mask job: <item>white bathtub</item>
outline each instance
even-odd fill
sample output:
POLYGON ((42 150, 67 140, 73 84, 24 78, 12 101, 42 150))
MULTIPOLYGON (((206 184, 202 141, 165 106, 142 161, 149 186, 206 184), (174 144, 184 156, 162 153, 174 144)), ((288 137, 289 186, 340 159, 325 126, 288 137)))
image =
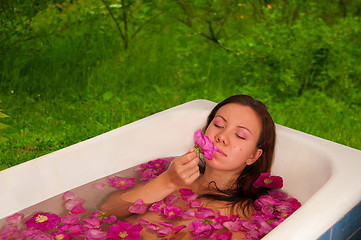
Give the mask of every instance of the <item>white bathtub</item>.
MULTIPOLYGON (((204 125, 208 114, 215 103, 205 100, 195 100, 161 112, 114 130, 77 144, 13 167, 0 172, 0 219, 67 191, 104 177, 132 167, 141 163, 160 157, 182 155, 193 143, 193 132, 204 125)), ((282 176, 284 180, 284 190, 299 200, 304 205, 285 221, 267 235, 264 239, 270 240, 295 239, 317 239, 361 201, 361 151, 357 150, 278 125, 277 126, 277 142, 275 160, 272 170, 273 174, 282 176)), ((129 171, 124 174, 133 174, 129 171)))

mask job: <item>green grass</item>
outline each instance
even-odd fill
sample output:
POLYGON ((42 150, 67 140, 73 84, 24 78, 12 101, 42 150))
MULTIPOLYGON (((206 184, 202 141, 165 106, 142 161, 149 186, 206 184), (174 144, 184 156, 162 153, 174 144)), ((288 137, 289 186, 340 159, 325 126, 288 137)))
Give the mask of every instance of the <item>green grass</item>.
POLYGON ((155 113, 194 99, 206 99, 217 102, 235 94, 248 94, 264 102, 269 108, 276 123, 302 131, 361 150, 361 141, 359 137, 361 118, 360 70, 358 64, 361 57, 361 39, 354 37, 359 35, 358 18, 346 18, 329 26, 321 22, 316 25, 311 18, 299 18, 290 29, 281 24, 277 14, 268 16, 269 20, 256 23, 253 28, 246 28, 249 32, 223 40, 225 45, 232 46, 227 49, 207 39, 168 16, 163 16, 146 28, 130 42, 129 48, 125 50, 113 23, 102 18, 89 20, 80 14, 77 19, 67 20, 68 28, 63 29, 64 22, 45 25, 41 19, 57 18, 52 15, 57 13, 39 13, 34 21, 36 38, 22 41, 7 52, 0 61, 0 110, 10 117, 0 119, 8 127, 0 130, 1 135, 8 139, 0 145, 0 169, 7 168, 93 137, 155 113), (313 28, 311 32, 306 32, 304 25, 313 28), (294 29, 303 29, 301 33, 293 34, 294 29))

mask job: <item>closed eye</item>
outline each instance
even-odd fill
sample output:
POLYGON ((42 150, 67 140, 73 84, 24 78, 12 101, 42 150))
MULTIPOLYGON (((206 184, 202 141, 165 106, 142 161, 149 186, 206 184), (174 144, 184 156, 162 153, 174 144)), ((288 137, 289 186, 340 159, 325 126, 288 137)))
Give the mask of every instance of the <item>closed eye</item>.
POLYGON ((216 124, 213 125, 218 128, 223 128, 223 126, 216 124))
POLYGON ((237 137, 241 139, 245 140, 245 138, 237 134, 236 135, 237 137))

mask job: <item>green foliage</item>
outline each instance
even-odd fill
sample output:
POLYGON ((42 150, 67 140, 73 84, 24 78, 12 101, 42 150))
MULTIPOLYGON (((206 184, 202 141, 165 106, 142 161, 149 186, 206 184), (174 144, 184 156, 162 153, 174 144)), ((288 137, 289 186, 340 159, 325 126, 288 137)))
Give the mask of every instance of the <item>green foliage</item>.
POLYGON ((361 48, 360 19, 361 5, 355 2, 343 1, 326 2, 322 1, 295 1, 273 0, 254 1, 216 0, 209 1, 119 0, 52 0, 32 1, 1 1, 0 34, 2 59, 0 58, 0 84, 1 108, 12 117, 0 119, 9 127, 0 130, 8 140, 2 143, 0 153, 0 169, 12 166, 95 136, 160 111, 191 100, 203 98, 218 102, 232 94, 246 93, 265 102, 277 123, 360 149, 361 143, 356 134, 360 128, 361 89, 360 72, 361 48))
MULTIPOLYGON (((0 122, 0 131, 5 129, 9 126, 5 124, 3 124, 5 123, 0 122)), ((5 118, 9 117, 9 116, 3 113, 1 109, 0 110, 0 120, 1 118, 5 118)), ((0 144, 1 144, 7 140, 5 137, 1 136, 0 137, 0 144)))

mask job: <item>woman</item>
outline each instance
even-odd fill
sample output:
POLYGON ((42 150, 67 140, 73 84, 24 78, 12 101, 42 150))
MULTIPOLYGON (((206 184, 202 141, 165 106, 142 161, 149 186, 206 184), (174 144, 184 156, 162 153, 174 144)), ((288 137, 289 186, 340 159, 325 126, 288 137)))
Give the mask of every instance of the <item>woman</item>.
MULTIPOLYGON (((217 148, 217 152, 212 156, 212 160, 205 159, 205 163, 199 164, 200 160, 193 147, 184 155, 174 159, 166 171, 153 180, 146 184, 139 184, 135 187, 125 192, 114 193, 101 207, 102 210, 120 217, 128 216, 125 220, 136 224, 139 217, 144 218, 151 222, 164 221, 164 217, 154 212, 150 212, 140 215, 129 215, 128 207, 139 199, 143 200, 147 206, 160 201, 172 194, 179 194, 179 189, 185 188, 190 189, 199 196, 203 203, 202 207, 210 208, 224 216, 229 216, 235 214, 239 215, 244 219, 249 219, 252 213, 252 207, 253 201, 266 192, 265 188, 253 188, 252 183, 259 177, 261 172, 269 172, 272 165, 275 141, 275 126, 267 108, 263 103, 246 95, 234 95, 217 104, 208 117, 207 123, 203 130, 204 135, 209 137, 217 148)), ((181 231, 171 237, 190 239, 194 237, 189 231, 181 231)), ((189 224, 190 220, 174 218, 166 220, 176 225, 189 224)), ((154 239, 154 232, 142 229, 141 236, 145 239, 154 239)), ((178 201, 178 206, 183 210, 187 208, 187 202, 178 201)), ((241 232, 232 235, 237 238, 243 237, 241 232)))

